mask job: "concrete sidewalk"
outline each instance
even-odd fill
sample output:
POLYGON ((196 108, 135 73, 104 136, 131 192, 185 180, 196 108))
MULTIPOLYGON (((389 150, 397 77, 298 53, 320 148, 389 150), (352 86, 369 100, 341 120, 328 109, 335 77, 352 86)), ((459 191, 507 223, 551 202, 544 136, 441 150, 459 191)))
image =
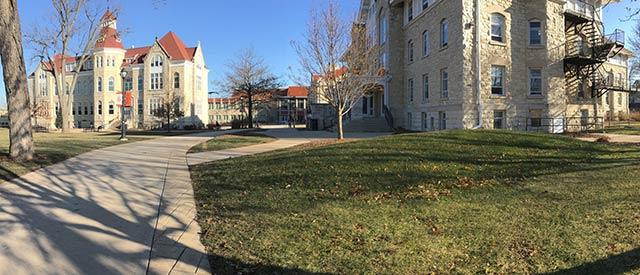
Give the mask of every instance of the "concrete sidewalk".
POLYGON ((216 132, 187 136, 166 137, 121 145, 90 152, 31 173, 0 185, 0 274, 129 274, 210 273, 207 256, 199 240, 199 227, 195 220, 195 205, 186 157, 188 149, 217 135, 225 134, 230 132, 216 132))
POLYGON ((589 136, 583 137, 577 137, 577 139, 585 141, 595 142, 598 138, 603 137, 607 137, 609 138, 609 142, 613 143, 634 144, 640 144, 640 136, 636 135, 609 134, 607 133, 592 133, 594 134, 589 134, 589 136))

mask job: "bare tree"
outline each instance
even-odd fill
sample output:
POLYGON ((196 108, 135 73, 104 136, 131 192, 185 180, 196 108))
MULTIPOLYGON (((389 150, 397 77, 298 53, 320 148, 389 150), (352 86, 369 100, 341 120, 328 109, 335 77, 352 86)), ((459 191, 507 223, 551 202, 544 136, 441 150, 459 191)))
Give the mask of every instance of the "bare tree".
POLYGON ((52 73, 55 80, 62 119, 62 132, 68 132, 72 125, 70 109, 72 105, 70 92, 74 91, 79 74, 86 62, 91 58, 90 54, 96 42, 101 36, 106 34, 100 32, 101 28, 100 8, 94 6, 90 0, 52 0, 53 11, 50 22, 46 22, 40 27, 35 27, 33 31, 27 35, 27 39, 36 51, 36 56, 44 64, 46 69, 52 73), (71 81, 67 82, 67 75, 71 75, 71 81), (72 62, 73 66, 67 67, 68 62, 72 62))
POLYGON ((168 91, 165 95, 161 104, 160 104, 159 108, 154 111, 153 115, 165 121, 167 126, 167 131, 170 132, 171 130, 171 123, 175 120, 184 117, 184 113, 181 109, 180 103, 182 98, 174 93, 175 92, 168 91))
POLYGON ((0 0, 0 55, 2 63, 8 110, 9 124, 10 156, 17 160, 29 160, 33 158, 34 148, 30 115, 31 115, 26 70, 22 45, 22 36, 18 11, 17 0, 0 0))
POLYGON ((630 41, 631 50, 635 53, 635 58, 632 59, 630 63, 630 74, 629 72, 630 77, 640 77, 640 19, 634 26, 632 32, 633 32, 630 41))
POLYGON ((270 96, 280 85, 278 78, 273 75, 265 64, 262 58, 257 57, 253 49, 246 49, 238 55, 237 59, 227 64, 228 70, 225 75, 225 79, 223 85, 224 89, 232 92, 232 96, 243 99, 246 104, 248 115, 248 122, 249 128, 254 128, 253 119, 254 107, 258 101, 264 98, 270 98, 270 96))
POLYGON ((314 88, 311 92, 319 93, 318 97, 327 101, 335 110, 337 117, 338 139, 344 139, 343 118, 364 94, 377 86, 376 81, 381 78, 375 73, 378 68, 377 55, 377 47, 373 46, 363 25, 340 19, 338 5, 332 1, 323 12, 312 12, 303 43, 293 42, 292 44, 298 55, 300 64, 303 72, 307 77, 311 75, 314 88))

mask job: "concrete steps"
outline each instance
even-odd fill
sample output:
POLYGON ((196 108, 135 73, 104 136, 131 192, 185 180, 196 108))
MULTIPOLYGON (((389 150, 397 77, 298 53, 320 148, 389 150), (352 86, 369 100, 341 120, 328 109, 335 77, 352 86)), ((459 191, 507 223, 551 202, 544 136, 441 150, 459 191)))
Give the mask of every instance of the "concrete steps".
POLYGON ((347 132, 393 132, 393 130, 388 124, 384 117, 378 117, 374 118, 368 118, 356 119, 349 121, 345 121, 344 126, 344 131, 347 132))

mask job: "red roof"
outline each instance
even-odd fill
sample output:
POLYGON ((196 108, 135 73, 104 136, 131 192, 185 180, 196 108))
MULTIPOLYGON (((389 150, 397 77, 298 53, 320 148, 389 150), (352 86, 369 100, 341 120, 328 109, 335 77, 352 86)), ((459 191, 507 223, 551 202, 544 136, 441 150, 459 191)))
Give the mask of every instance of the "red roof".
MULTIPOLYGON (((59 72, 62 68, 62 56, 61 54, 57 54, 53 57, 53 61, 56 66, 56 67, 59 72)), ((67 64, 76 62, 77 58, 72 56, 66 56, 65 59, 65 61, 67 64)), ((42 64, 45 68, 45 70, 52 70, 52 67, 50 63, 48 62, 46 62, 42 64)))
MULTIPOLYGON (((347 68, 345 67, 341 67, 343 68, 338 69, 334 72, 334 76, 337 77, 341 76, 347 72, 347 68)), ((316 81, 317 81, 323 78, 323 76, 319 75, 313 75, 313 80, 316 81)))
POLYGON ((235 103, 240 100, 237 98, 230 97, 228 98, 208 98, 208 102, 211 103, 218 103, 216 102, 225 103, 235 103))
POLYGON ((108 9, 107 9, 103 16, 102 15, 101 21, 103 21, 103 22, 107 20, 115 20, 116 18, 114 14, 108 9))
POLYGON ((97 41, 96 42, 96 48, 120 48, 120 49, 124 48, 122 43, 119 37, 119 35, 116 29, 110 27, 106 27, 101 30, 100 35, 97 41))
POLYGON ((160 44, 171 58, 177 60, 191 60, 193 57, 193 55, 189 55, 189 51, 184 43, 174 32, 170 31, 170 32, 160 39, 159 42, 160 44))
POLYGON ((292 86, 286 89, 287 93, 286 95, 289 97, 307 97, 308 95, 308 90, 306 87, 298 86, 292 86))

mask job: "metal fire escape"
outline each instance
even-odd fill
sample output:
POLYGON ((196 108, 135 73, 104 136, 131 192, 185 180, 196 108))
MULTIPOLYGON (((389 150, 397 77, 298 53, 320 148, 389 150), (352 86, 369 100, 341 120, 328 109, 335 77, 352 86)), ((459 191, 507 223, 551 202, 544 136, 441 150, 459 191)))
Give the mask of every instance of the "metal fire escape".
POLYGON ((581 79, 590 81, 591 98, 599 98, 610 91, 631 92, 625 88, 624 80, 614 81, 613 77, 609 76, 602 66, 605 62, 619 54, 625 48, 625 33, 621 30, 615 30, 612 34, 604 35, 604 28, 598 9, 592 4, 588 3, 584 0, 568 0, 565 9, 565 32, 568 39, 566 47, 566 53, 564 61, 565 72, 571 77, 575 77, 579 80, 581 79))

